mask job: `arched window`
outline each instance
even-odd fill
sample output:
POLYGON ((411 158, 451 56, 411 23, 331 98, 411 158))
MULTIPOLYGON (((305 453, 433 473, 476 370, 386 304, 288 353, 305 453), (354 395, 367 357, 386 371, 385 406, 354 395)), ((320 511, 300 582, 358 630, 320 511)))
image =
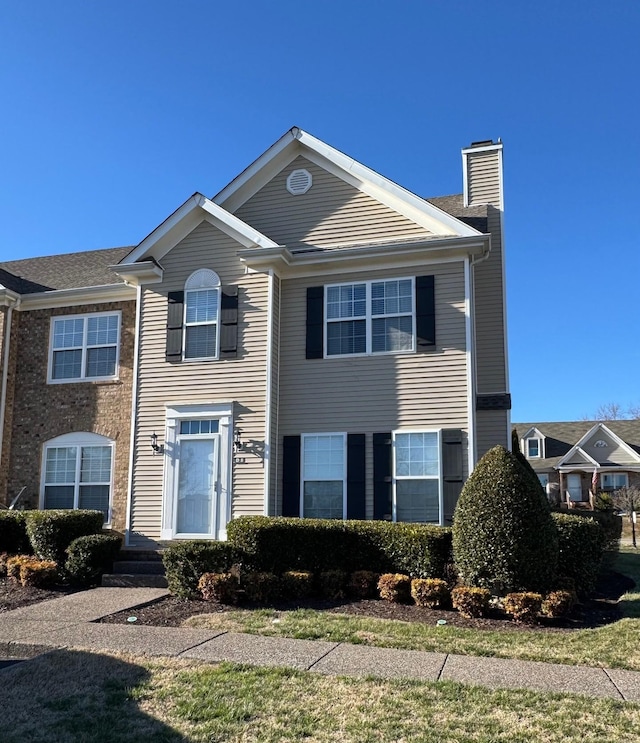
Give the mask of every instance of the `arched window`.
POLYGON ((113 476, 114 442, 106 437, 95 433, 79 432, 59 436, 45 443, 43 457, 41 502, 44 509, 84 509, 99 510, 103 512, 106 524, 110 522, 110 511, 113 476))
POLYGON ((207 269, 201 269, 194 272, 187 280, 185 284, 184 333, 184 343, 183 358, 188 359, 213 359, 218 357, 218 350, 220 301, 220 279, 214 271, 207 269))

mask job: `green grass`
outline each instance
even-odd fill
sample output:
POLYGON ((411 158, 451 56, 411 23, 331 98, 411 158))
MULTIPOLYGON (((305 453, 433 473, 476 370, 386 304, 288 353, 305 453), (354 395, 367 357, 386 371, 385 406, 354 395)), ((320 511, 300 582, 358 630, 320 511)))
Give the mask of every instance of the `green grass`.
POLYGON ((532 741, 573 743, 628 742, 640 740, 640 705, 604 699, 513 690, 491 690, 449 682, 434 683, 329 677, 290 670, 253 668, 229 664, 209 665, 193 661, 170 659, 155 660, 59 650, 3 671, 3 710, 0 720, 0 739, 5 743, 191 743, 222 741, 276 743, 304 740, 314 743, 334 741, 374 743, 413 741, 428 743, 521 743, 532 741))
MULTIPOLYGON (((620 603, 624 614, 624 619, 605 627, 569 632, 541 632, 534 630, 511 630, 491 631, 422 624, 343 615, 311 610, 299 610, 284 612, 269 610, 246 611, 240 610, 222 614, 204 615, 187 620, 186 625, 274 636, 313 639, 407 649, 553 662, 571 665, 587 665, 640 671, 640 594, 634 591, 623 596, 620 603)), ((640 587, 640 554, 630 547, 621 549, 615 568, 633 578, 640 587)))

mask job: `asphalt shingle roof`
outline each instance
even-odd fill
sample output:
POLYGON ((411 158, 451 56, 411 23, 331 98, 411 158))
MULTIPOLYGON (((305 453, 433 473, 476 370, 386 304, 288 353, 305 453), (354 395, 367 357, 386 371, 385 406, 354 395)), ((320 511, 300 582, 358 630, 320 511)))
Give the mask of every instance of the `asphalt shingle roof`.
POLYGON ((487 205, 477 205, 469 207, 465 207, 463 194, 457 194, 446 196, 425 198, 425 200, 472 227, 477 230, 483 233, 488 233, 487 210, 487 205))

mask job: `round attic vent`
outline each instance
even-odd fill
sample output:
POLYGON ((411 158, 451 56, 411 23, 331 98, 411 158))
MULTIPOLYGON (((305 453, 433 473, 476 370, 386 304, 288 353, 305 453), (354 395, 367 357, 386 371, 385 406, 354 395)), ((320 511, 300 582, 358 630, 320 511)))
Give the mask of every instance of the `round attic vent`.
POLYGON ((312 187, 312 175, 305 169, 296 169, 289 174, 286 183, 287 190, 294 195, 301 195, 307 192, 312 187))

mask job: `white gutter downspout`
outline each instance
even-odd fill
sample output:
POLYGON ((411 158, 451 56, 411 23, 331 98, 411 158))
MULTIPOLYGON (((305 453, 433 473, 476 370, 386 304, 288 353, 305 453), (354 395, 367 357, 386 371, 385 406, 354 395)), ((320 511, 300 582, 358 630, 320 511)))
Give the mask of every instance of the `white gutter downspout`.
POLYGON ((265 432, 264 471, 264 507, 263 511, 265 516, 274 515, 269 513, 270 485, 271 457, 271 443, 272 399, 273 350, 273 325, 274 319, 273 315, 274 305, 274 273, 271 268, 268 273, 268 295, 267 318, 267 328, 266 379, 265 412, 265 432))
POLYGON ((0 396, 0 463, 2 459, 3 442, 5 423, 6 397, 7 392, 8 372, 10 345, 10 341, 12 318, 12 313, 13 307, 8 304, 5 316, 3 366, 1 387, 0 396))
POLYGON ((134 483, 133 478, 135 455, 135 450, 137 427, 137 406, 139 371, 139 351, 141 328, 142 304, 142 286, 137 284, 136 291, 136 312, 134 342, 134 354, 131 411, 130 434, 130 442, 128 486, 125 522, 125 547, 130 545, 133 488, 134 483))

